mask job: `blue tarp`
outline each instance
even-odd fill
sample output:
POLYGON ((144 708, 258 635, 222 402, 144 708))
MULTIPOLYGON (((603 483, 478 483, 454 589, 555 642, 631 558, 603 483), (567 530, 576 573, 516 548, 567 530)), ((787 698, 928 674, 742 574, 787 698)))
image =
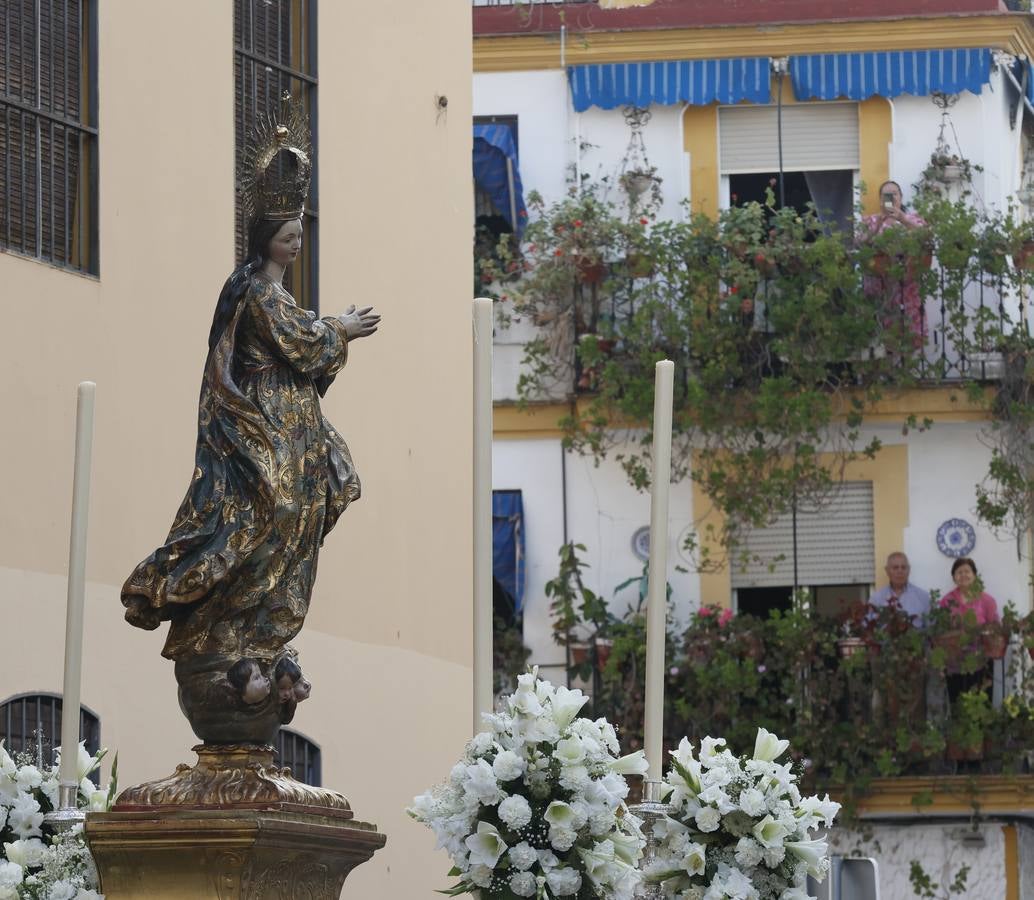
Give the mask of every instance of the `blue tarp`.
POLYGON ((624 106, 646 107, 651 104, 673 105, 685 102, 692 105, 707 105, 711 103, 734 104, 746 100, 759 104, 771 102, 769 57, 701 60, 599 64, 568 67, 568 77, 575 111, 582 112, 593 106, 609 109, 624 106))
POLYGON ((829 54, 821 54, 791 57, 789 66, 795 97, 799 100, 813 99, 828 100, 842 99, 863 100, 873 96, 894 97, 904 94, 923 96, 938 92, 954 94, 966 90, 978 95, 989 81, 992 61, 991 50, 978 48, 829 54))
POLYGON ((520 177, 515 139, 510 126, 505 124, 475 124, 473 128, 473 173, 476 183, 488 194, 497 210, 509 223, 514 232, 520 235, 526 223, 526 214, 520 177), (511 161, 513 173, 514 197, 511 205, 510 189, 507 171, 507 160, 511 161), (512 212, 515 208, 517 215, 514 222, 512 212))
POLYGON ((517 612, 522 611, 525 573, 525 546, 522 495, 520 490, 495 490, 492 499, 493 527, 493 577, 513 598, 517 612))

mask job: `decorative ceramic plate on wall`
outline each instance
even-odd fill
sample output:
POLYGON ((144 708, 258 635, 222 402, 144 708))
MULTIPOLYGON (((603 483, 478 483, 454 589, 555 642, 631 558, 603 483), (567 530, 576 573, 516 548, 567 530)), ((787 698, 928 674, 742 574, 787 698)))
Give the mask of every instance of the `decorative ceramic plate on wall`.
POLYGON ((938 548, 944 555, 954 558, 964 557, 971 553, 975 545, 976 536, 973 526, 963 519, 954 518, 945 521, 938 528, 936 538, 938 548))
POLYGON ((644 562, 648 562, 650 553, 650 528, 648 525, 638 528, 634 533, 631 540, 632 550, 636 557, 644 562))

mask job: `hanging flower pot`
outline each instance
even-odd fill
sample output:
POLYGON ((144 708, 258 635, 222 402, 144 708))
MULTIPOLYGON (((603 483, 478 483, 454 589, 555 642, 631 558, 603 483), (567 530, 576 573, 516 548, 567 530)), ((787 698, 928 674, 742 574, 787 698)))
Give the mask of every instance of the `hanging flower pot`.
POLYGON ((578 280, 584 284, 598 284, 602 283, 607 273, 607 266, 601 261, 582 256, 577 258, 576 267, 578 280))
POLYGON ((1034 239, 1023 241, 1013 253, 1013 259, 1015 267, 1020 270, 1029 271, 1034 270, 1034 239))
POLYGON ((837 646, 838 654, 845 659, 864 651, 866 644, 863 639, 856 637, 847 637, 837 640, 837 646))
POLYGON ((651 190, 656 182, 656 176, 649 172, 634 170, 621 174, 620 183, 630 200, 634 203, 651 190))
POLYGON ((653 275, 655 270, 653 261, 648 255, 638 252, 628 253, 626 260, 626 268, 629 275, 633 278, 647 278, 653 275))
POLYGON ((984 654, 991 659, 997 660, 1004 659, 1008 645, 1008 636, 1000 630, 992 626, 988 626, 982 631, 981 640, 984 654))
POLYGON ((588 662, 590 648, 588 643, 581 641, 571 641, 569 647, 572 666, 581 666, 588 662))
POLYGON ((964 174, 962 166, 955 164, 948 164, 943 167, 941 174, 943 181, 948 184, 956 183, 962 180, 964 174))
POLYGON ((606 665, 613 648, 613 639, 595 637, 596 661, 596 666, 601 671, 606 665))

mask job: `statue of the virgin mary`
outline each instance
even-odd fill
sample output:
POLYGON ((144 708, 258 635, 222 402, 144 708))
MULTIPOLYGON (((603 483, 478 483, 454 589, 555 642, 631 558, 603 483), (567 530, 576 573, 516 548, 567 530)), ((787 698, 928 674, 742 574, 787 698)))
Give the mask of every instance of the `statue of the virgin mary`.
POLYGON ((302 214, 311 175, 311 148, 306 117, 286 95, 277 112, 262 120, 238 178, 250 216, 248 255, 225 282, 216 307, 201 388, 194 475, 165 543, 134 569, 121 592, 129 623, 148 630, 170 621, 163 655, 175 661, 181 704, 197 735, 209 743, 244 742, 268 743, 309 691, 289 642, 299 632, 308 610, 321 545, 345 508, 360 496, 360 485, 346 442, 321 413, 320 400, 347 360, 349 343, 375 333, 379 319, 370 306, 323 318, 299 307, 281 283, 286 269, 297 257, 302 243, 302 214))

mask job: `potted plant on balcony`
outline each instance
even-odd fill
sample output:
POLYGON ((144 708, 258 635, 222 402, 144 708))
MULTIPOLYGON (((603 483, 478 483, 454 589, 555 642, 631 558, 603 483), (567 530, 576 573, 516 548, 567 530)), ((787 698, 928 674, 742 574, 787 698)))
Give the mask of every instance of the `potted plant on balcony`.
POLYGON ((946 753, 948 759, 955 762, 979 760, 983 758, 985 739, 994 717, 987 692, 980 688, 973 688, 960 694, 953 705, 947 742, 946 753))

